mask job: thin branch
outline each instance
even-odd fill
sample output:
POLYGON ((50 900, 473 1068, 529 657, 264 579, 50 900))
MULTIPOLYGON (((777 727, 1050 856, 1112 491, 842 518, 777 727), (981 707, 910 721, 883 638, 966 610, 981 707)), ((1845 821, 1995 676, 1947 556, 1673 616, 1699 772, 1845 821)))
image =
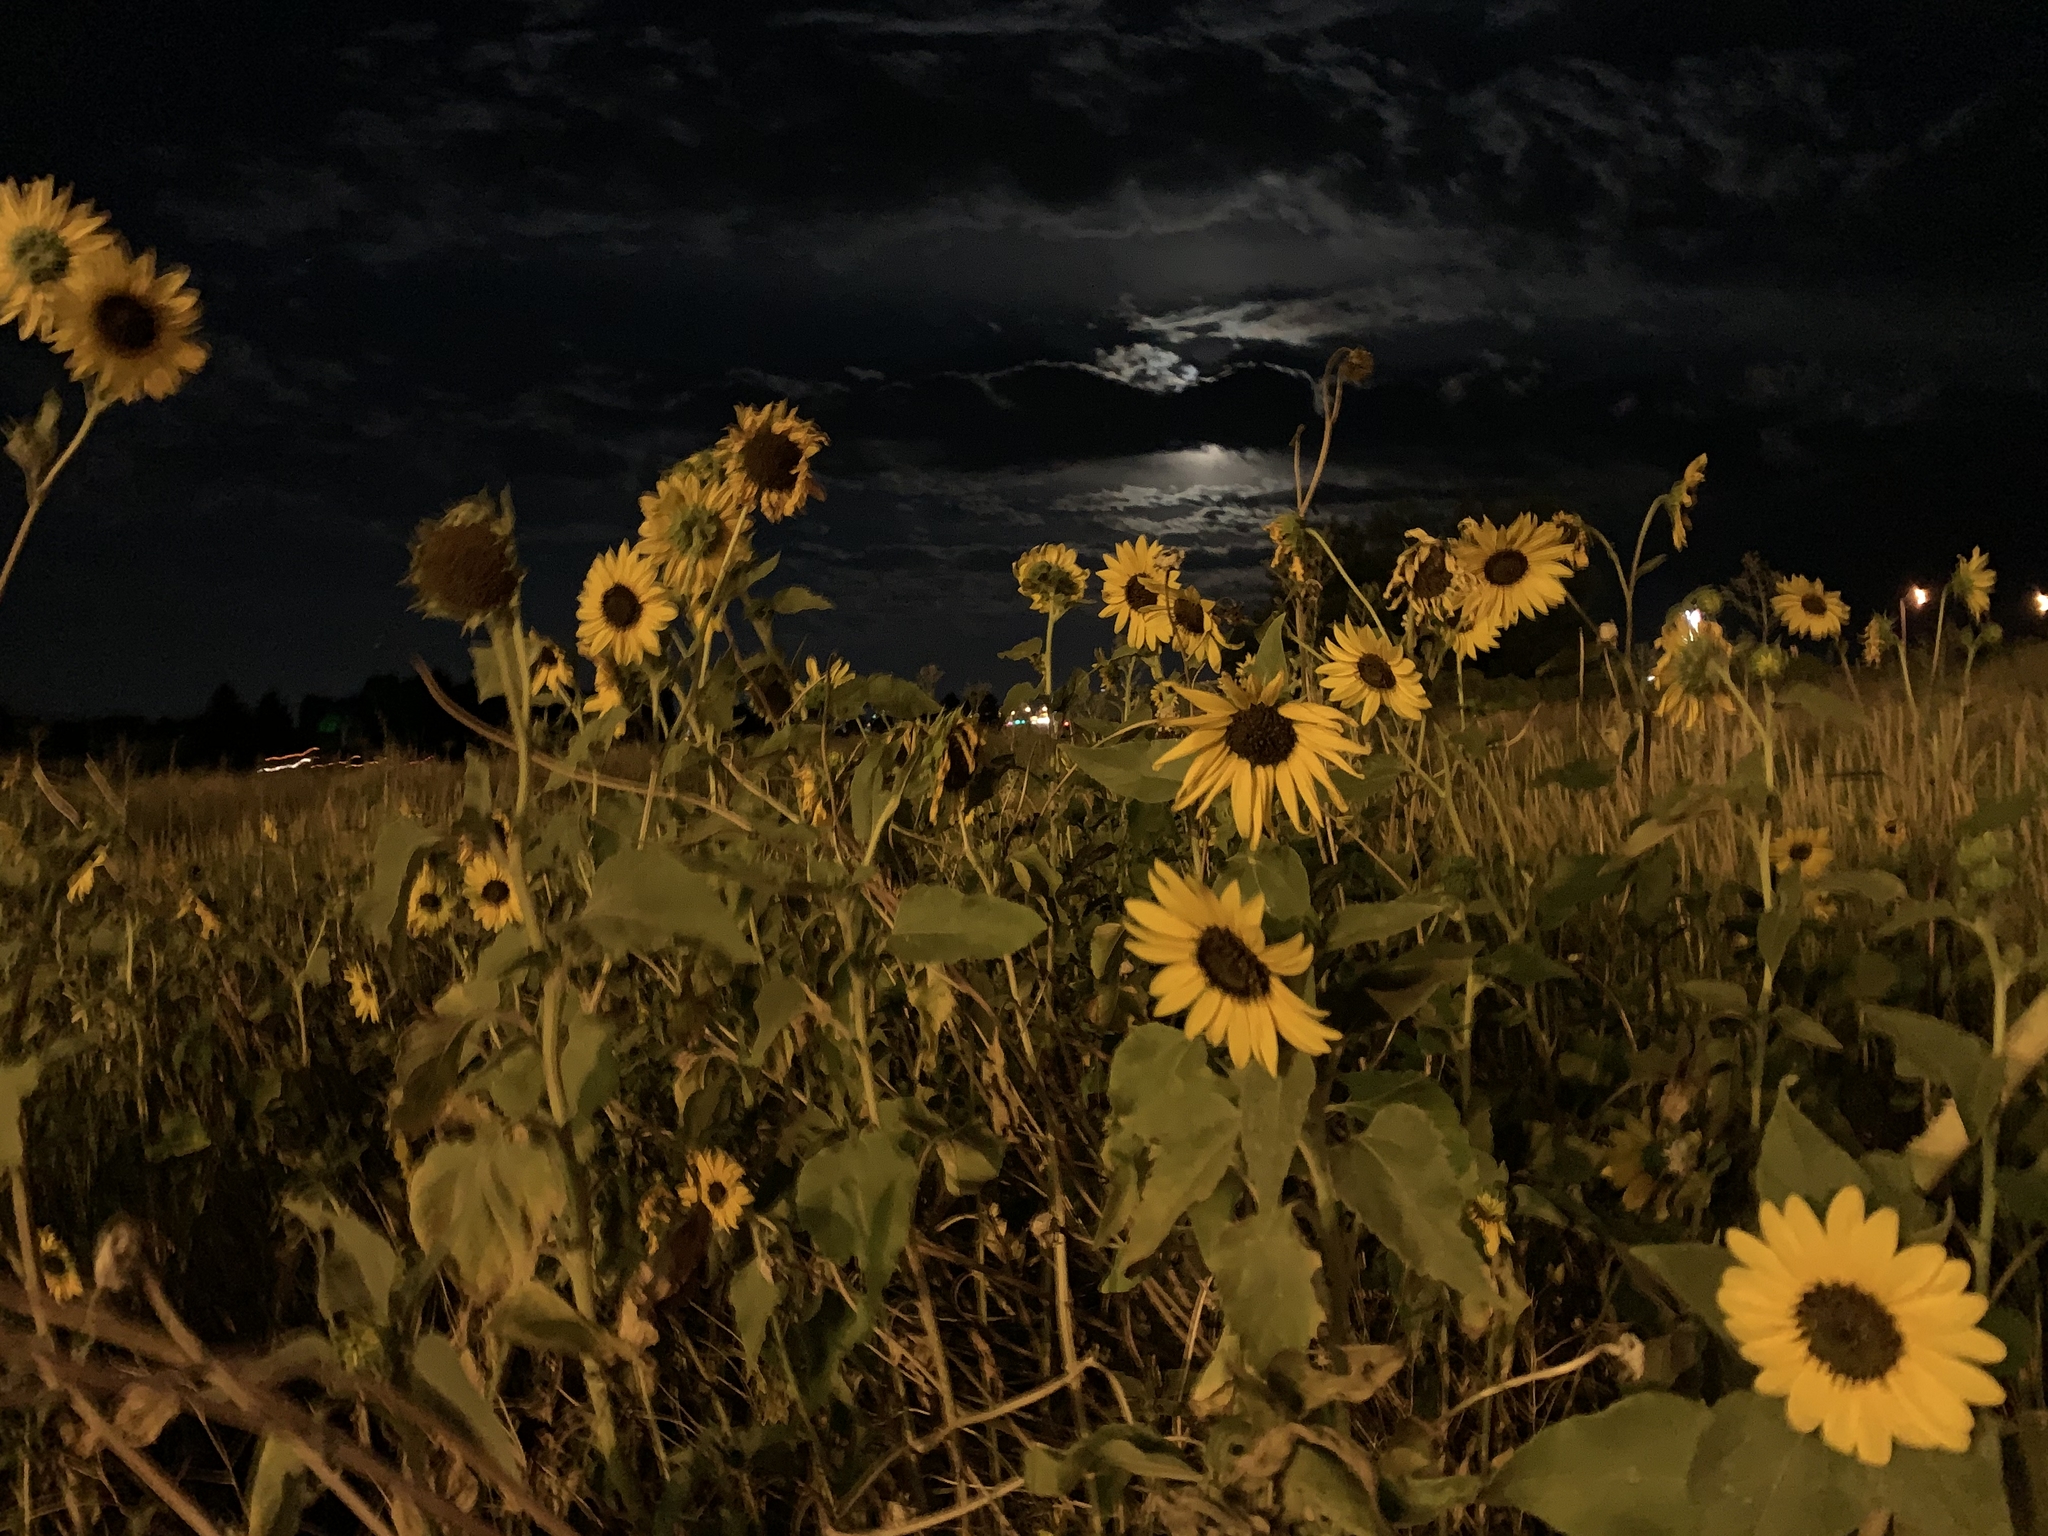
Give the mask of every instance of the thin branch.
POLYGON ((933 1513, 887 1526, 852 1532, 840 1531, 820 1512, 821 1536, 912 1536, 916 1533, 938 1527, 996 1503, 1024 1487, 1025 1479, 1019 1475, 974 1498, 933 1513))

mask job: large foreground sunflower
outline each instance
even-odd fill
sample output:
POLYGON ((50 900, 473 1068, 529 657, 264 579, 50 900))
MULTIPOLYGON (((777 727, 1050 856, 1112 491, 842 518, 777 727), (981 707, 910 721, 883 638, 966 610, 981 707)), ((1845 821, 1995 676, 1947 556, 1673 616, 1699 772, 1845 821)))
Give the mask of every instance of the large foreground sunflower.
POLYGON ((1383 705, 1402 718, 1419 721, 1430 704, 1414 662, 1389 640, 1365 628, 1340 619, 1328 641, 1329 660, 1319 666, 1317 675, 1336 704, 1358 708, 1361 721, 1370 721, 1383 705))
POLYGON ((1803 1198, 1791 1195, 1782 1210, 1768 1201, 1760 1208, 1761 1237, 1731 1229, 1726 1242, 1738 1261, 1721 1281, 1717 1301, 1744 1358, 1760 1368, 1753 1387, 1760 1394, 1785 1397, 1788 1424, 1802 1434, 1818 1429, 1828 1447, 1873 1466, 1890 1462, 1894 1442, 1916 1448, 1967 1452, 1974 1427, 1971 1407, 2000 1404, 2005 1391, 1979 1366, 2004 1359, 2005 1344, 1975 1326, 1988 1307, 1987 1298, 1967 1291, 1970 1267, 1933 1243, 1898 1249, 1898 1215, 1888 1207, 1867 1213, 1862 1191, 1850 1185, 1833 1196, 1824 1225, 1803 1198))
POLYGON ((1342 1035, 1319 1022, 1325 1017, 1285 984, 1284 978, 1300 975, 1312 964, 1313 950, 1297 935, 1272 945, 1263 936, 1264 897, 1243 898, 1234 882, 1220 894, 1183 877, 1162 862, 1155 862, 1149 881, 1155 900, 1127 900, 1128 947, 1137 957, 1161 968, 1149 984, 1157 1016, 1186 1012, 1185 1034, 1227 1047, 1236 1067, 1255 1059, 1277 1077, 1279 1038, 1309 1054, 1325 1054, 1342 1035))
POLYGON ((735 424, 727 429, 714 449, 728 485, 744 510, 757 510, 769 522, 778 522, 798 513, 807 499, 824 499, 825 491, 811 474, 811 462, 820 448, 829 445, 828 435, 801 416, 785 401, 758 408, 737 407, 735 424))
POLYGON ((1949 594, 1964 603, 1973 621, 1981 622, 1987 613, 1997 574, 1989 565, 1988 556, 1975 546, 1968 557, 1960 558, 1948 584, 1949 594))
POLYGON ((1523 513, 1504 527, 1497 527, 1488 519, 1465 519, 1452 552, 1458 570, 1468 578, 1469 586, 1462 596, 1462 608, 1477 621, 1505 628, 1522 618, 1543 614, 1564 600, 1564 580, 1573 572, 1571 546, 1555 529, 1539 521, 1533 513, 1523 513))
POLYGON ((1227 788, 1238 833, 1257 847, 1271 819, 1269 805, 1275 790, 1297 831, 1322 822, 1324 794, 1341 811, 1347 806, 1328 776, 1327 764, 1348 767, 1347 759, 1368 749, 1346 738, 1344 714, 1329 705, 1280 701, 1286 681, 1284 674, 1263 683, 1239 683, 1227 677, 1218 679, 1219 694, 1183 687, 1179 691, 1197 710, 1192 719, 1164 722, 1170 728, 1188 731, 1187 738, 1156 758, 1155 767, 1185 756, 1193 758, 1173 805, 1177 810, 1193 803, 1201 813, 1227 788))
POLYGON ((22 340, 46 334, 53 318, 53 301, 80 259, 113 246, 113 236, 102 228, 107 219, 88 202, 73 204, 70 189, 58 190, 53 179, 46 177, 23 186, 12 180, 0 181, 0 325, 16 323, 22 340))
POLYGON ((158 400, 176 392, 188 376, 202 368, 210 353, 196 337, 201 312, 197 295, 185 286, 189 274, 183 267, 157 272, 153 251, 132 258, 114 247, 82 255, 53 297, 50 344, 64 356, 72 378, 89 381, 102 398, 132 403, 145 395, 158 400))
POLYGON ((1012 571, 1021 595, 1027 599, 1032 610, 1056 619, 1081 602, 1085 597, 1089 576, 1071 547, 1062 543, 1040 544, 1025 551, 1013 562, 1012 571))
POLYGON ((1849 609, 1838 592, 1828 591, 1819 580, 1793 575, 1780 581, 1771 602, 1773 612, 1792 634, 1800 638, 1822 641, 1839 637, 1849 616, 1849 609))
POLYGON ((577 613, 579 650, 594 660, 611 659, 619 663, 631 663, 659 651, 661 631, 677 616, 678 608, 662 587, 652 560, 624 544, 598 556, 591 566, 580 594, 577 613))
POLYGON ((1116 632, 1132 646, 1151 651, 1171 641, 1173 625, 1168 603, 1179 582, 1176 558, 1158 543, 1142 535, 1134 541, 1116 543, 1099 574, 1104 605, 1099 616, 1113 620, 1116 632))

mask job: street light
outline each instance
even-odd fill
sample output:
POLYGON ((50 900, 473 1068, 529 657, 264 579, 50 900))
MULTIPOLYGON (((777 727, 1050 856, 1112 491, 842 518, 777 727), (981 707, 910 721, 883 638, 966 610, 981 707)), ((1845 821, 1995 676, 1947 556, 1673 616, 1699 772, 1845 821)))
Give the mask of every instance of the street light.
POLYGON ((1915 608, 1924 608, 1930 600, 1931 594, 1927 589, 1916 585, 1909 589, 1909 597, 1915 608))
POLYGON ((2036 590, 2032 595, 2032 602, 2037 616, 2048 617, 2048 591, 2036 590))

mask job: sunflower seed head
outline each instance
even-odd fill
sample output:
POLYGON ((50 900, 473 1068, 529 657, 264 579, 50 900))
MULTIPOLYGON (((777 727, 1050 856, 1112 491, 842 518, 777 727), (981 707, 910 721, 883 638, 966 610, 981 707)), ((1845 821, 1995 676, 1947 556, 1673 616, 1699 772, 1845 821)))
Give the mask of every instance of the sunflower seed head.
POLYGON ((495 500, 485 493, 463 500, 439 517, 422 522, 414 535, 406 581, 415 593, 414 607, 427 615, 459 621, 466 630, 504 613, 515 601, 525 572, 518 562, 510 496, 508 490, 495 500))

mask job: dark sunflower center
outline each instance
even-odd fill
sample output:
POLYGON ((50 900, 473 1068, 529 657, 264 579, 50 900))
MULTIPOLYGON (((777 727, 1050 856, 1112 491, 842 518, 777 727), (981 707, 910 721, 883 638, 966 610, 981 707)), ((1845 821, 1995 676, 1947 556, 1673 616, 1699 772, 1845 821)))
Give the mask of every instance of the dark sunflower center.
POLYGON ((741 464, 748 477, 765 491, 785 495, 795 488, 802 459, 802 449, 785 434, 763 428, 749 435, 741 451, 741 464))
POLYGON ((93 320, 95 331, 113 351, 131 357, 147 354, 157 342, 160 332, 157 312, 148 304, 130 293, 113 293, 101 298, 94 307, 93 320))
POLYGON ((558 663, 560 659, 559 653, 551 646, 545 646, 540 649, 536 662, 536 669, 544 671, 552 670, 558 663))
POLYGON ((1433 548, 1417 568, 1410 582, 1410 590, 1414 600, 1424 603, 1435 601, 1448 590, 1452 577, 1447 558, 1441 548, 1433 548))
POLYGON ((1807 593, 1802 597, 1800 605, 1805 613, 1817 617, 1824 617, 1827 612, 1827 606, 1824 600, 1819 594, 1807 593))
POLYGON ((1904 1355, 1904 1339, 1890 1310, 1869 1292, 1857 1286, 1833 1282, 1814 1285, 1801 1296, 1794 1310, 1794 1320, 1811 1355, 1838 1376, 1857 1383, 1879 1380, 1889 1374, 1904 1355))
POLYGON ((608 625, 617 630, 630 630, 639 622, 643 609, 640 597, 629 585, 614 582, 604 593, 600 602, 600 610, 608 625))
POLYGON ((31 226, 19 230, 9 244, 8 252, 9 262, 30 285, 41 285, 61 280, 69 273, 71 254, 68 246, 56 230, 41 226, 31 226))
POLYGON ((1360 655, 1355 668, 1358 678, 1368 688, 1378 692, 1388 692, 1396 687, 1396 677, 1391 665, 1381 656, 1371 653, 1360 655))
POLYGON ((1197 944, 1196 955, 1197 964, 1213 987, 1235 998, 1248 1000, 1264 997, 1271 987, 1271 971, 1237 933, 1225 928, 1212 926, 1204 930, 1197 944))
POLYGON ((422 597, 461 618, 480 617, 504 608, 516 594, 520 575, 509 542, 489 526, 477 523, 442 523, 428 528, 416 547, 413 580, 422 597))
POLYGON ((1492 585, 1499 587, 1511 587, 1524 578, 1530 568, 1526 554, 1517 549, 1499 549, 1488 556, 1482 567, 1483 576, 1492 585))
POLYGON ((430 914, 437 913, 441 910, 443 903, 440 895, 432 891, 422 891, 417 898, 417 905, 420 911, 430 914))
POLYGON ((1133 578, 1126 584, 1125 599, 1126 606, 1134 611, 1141 611, 1153 608, 1160 600, 1160 593, 1151 586, 1142 578, 1133 578))
POLYGON ((1191 633, 1200 633, 1205 627, 1205 615, 1200 599, 1183 595, 1176 598, 1172 608, 1173 621, 1178 629, 1191 633))
POLYGON ((707 1205, 715 1208, 723 1205, 726 1201, 729 1193, 728 1186, 722 1181, 713 1181, 705 1186, 704 1197, 707 1205))
POLYGON ((508 883, 501 879, 491 879, 483 884, 479 893, 484 904, 495 906, 502 905, 509 900, 510 892, 508 883))
POLYGON ((1810 842, 1800 841, 1790 845, 1788 849, 1788 857, 1791 862, 1802 864, 1813 854, 1813 846, 1810 842))
POLYGON ((1271 767, 1286 761, 1293 754, 1297 739, 1295 727, 1274 705, 1260 702, 1251 704, 1237 711, 1224 732, 1224 743, 1228 751, 1255 766, 1271 767))

